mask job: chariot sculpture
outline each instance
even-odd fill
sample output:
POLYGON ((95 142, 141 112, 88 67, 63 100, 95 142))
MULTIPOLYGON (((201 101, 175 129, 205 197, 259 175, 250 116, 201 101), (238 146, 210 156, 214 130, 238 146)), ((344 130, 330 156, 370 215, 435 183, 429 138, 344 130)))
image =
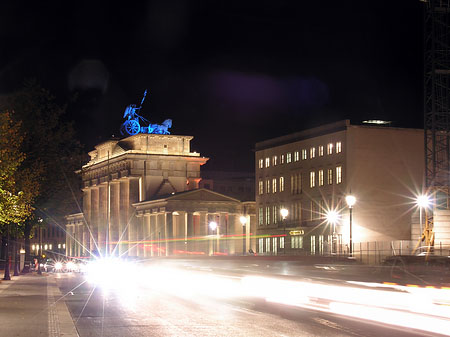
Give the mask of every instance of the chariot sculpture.
POLYGON ((152 124, 146 119, 138 114, 146 97, 147 91, 145 89, 144 95, 139 107, 136 106, 136 104, 131 104, 126 107, 123 118, 127 119, 121 126, 120 131, 123 136, 126 133, 131 136, 139 133, 156 134, 171 134, 168 130, 172 125, 172 119, 167 119, 161 124, 152 124), (140 122, 147 125, 149 126, 141 126, 140 122))

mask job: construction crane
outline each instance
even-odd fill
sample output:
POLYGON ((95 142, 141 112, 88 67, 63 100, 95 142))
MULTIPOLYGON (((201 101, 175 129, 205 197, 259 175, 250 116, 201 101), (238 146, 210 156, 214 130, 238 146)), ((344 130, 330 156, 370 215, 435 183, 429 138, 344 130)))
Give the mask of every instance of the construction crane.
MULTIPOLYGON (((435 208, 444 209, 449 209, 450 160, 450 0, 421 0, 424 4, 425 9, 424 22, 424 122, 425 164, 425 186, 427 191, 432 197, 435 208)), ((414 251, 424 242, 429 253, 433 251, 434 244, 433 219, 433 212, 425 212, 425 225, 418 243, 414 251)))

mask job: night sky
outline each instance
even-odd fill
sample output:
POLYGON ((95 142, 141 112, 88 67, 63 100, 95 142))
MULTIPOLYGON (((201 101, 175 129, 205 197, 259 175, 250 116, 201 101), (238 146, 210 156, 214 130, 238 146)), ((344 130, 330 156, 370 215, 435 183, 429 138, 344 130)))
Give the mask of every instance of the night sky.
POLYGON ((0 2, 0 95, 18 89, 26 78, 35 78, 52 92, 61 103, 77 99, 69 104, 67 119, 73 120, 80 140, 88 151, 112 135, 118 136, 124 110, 128 104, 139 103, 146 88, 149 92, 141 114, 153 123, 159 123, 168 118, 173 119, 172 134, 193 135, 192 149, 212 159, 203 169, 253 171, 253 149, 255 142, 335 121, 349 119, 356 123, 366 119, 386 119, 401 127, 423 127, 423 121, 423 31, 423 4, 419 0, 371 1, 215 1, 161 0, 116 2, 100 1, 46 1, 40 2, 10 1, 0 2))

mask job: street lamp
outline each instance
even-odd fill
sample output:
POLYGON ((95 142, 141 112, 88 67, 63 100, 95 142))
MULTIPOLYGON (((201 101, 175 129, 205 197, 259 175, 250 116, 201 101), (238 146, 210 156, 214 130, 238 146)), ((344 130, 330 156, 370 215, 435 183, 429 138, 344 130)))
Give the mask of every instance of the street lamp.
POLYGON ((41 232, 41 225, 43 221, 43 219, 38 219, 39 224, 40 223, 38 227, 39 231, 39 243, 38 241, 39 247, 39 254, 37 264, 38 262, 38 269, 37 273, 38 275, 42 275, 41 266, 42 247, 41 232))
POLYGON ((285 220, 289 213, 289 212, 286 208, 282 208, 281 207, 280 212, 282 218, 284 233, 283 241, 284 239, 283 250, 284 255, 286 252, 286 242, 287 244, 286 235, 286 229, 285 220))
MULTIPOLYGON (((209 224, 210 229, 214 232, 217 228, 218 225, 217 224, 215 221, 211 221, 209 224)), ((212 244, 213 252, 213 256, 215 253, 214 244, 214 240, 213 242, 213 246, 212 244)), ((217 232, 216 233, 217 235, 217 232)))
MULTIPOLYGON (((420 238, 422 238, 423 231, 422 216, 422 209, 427 209, 430 203, 430 199, 428 195, 419 195, 416 199, 416 203, 419 208, 420 224, 420 234, 419 232, 420 238)), ((422 241, 423 240, 420 240, 420 244, 422 241)))
MULTIPOLYGON (((338 221, 340 216, 338 212, 334 210, 330 210, 326 212, 326 221, 333 226, 332 239, 331 251, 332 255, 335 249, 334 248, 336 240, 336 224, 338 221)), ((337 246, 336 248, 336 254, 337 252, 337 246)))
POLYGON ((241 216, 240 219, 240 221, 243 227, 243 255, 247 254, 246 253, 246 229, 247 217, 245 216, 241 216))
POLYGON ((347 195, 345 199, 346 199, 347 206, 349 207, 349 238, 350 240, 349 245, 350 243, 349 250, 350 256, 353 256, 353 248, 352 229, 352 211, 353 207, 356 202, 356 198, 352 195, 347 195))

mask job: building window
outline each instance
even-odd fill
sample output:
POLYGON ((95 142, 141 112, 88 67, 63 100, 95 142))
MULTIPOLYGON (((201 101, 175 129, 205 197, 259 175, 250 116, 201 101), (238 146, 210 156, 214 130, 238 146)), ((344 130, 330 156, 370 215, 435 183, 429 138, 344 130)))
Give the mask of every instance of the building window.
POLYGON ((336 142, 336 153, 341 153, 342 151, 342 146, 341 142, 336 142))
POLYGON ((277 191, 277 178, 273 178, 272 181, 272 193, 276 193, 277 191))
POLYGON ((318 171, 318 184, 319 186, 323 186, 324 184, 324 172, 322 169, 318 171))
POLYGON ((280 164, 284 164, 285 155, 283 153, 280 157, 280 164))
POLYGON ((330 155, 333 153, 333 143, 329 143, 327 146, 327 154, 330 155))
POLYGON ((266 238, 266 252, 270 252, 271 251, 270 246, 270 238, 268 238, 270 237, 266 238))
POLYGON ((266 225, 269 225, 270 223, 270 207, 267 206, 266 209, 266 225))
POLYGON ((296 174, 293 174, 291 177, 291 194, 297 194, 302 193, 302 174, 300 173, 296 174))
POLYGON ((49 244, 49 249, 52 250, 52 244, 49 244))
POLYGON ((258 191, 259 195, 262 195, 264 192, 263 180, 260 179, 258 183, 258 191))
POLYGON ((284 190, 284 177, 282 176, 279 178, 280 192, 283 192, 284 190))
POLYGON ((302 149, 302 160, 306 160, 307 158, 307 150, 306 149, 302 149))
POLYGON ((66 247, 65 242, 63 245, 63 249, 67 248, 66 247))
POLYGON ((61 249, 61 244, 58 244, 58 249, 61 249))
POLYGON ((291 248, 298 249, 302 249, 303 247, 303 236, 292 236, 291 239, 291 248))
POLYGON ((336 169, 336 184, 338 184, 342 183, 342 168, 341 166, 337 166, 336 169))
POLYGON ((314 255, 316 252, 316 244, 315 235, 311 235, 311 243, 310 250, 312 255, 314 255))
POLYGON ((258 251, 259 254, 263 254, 264 252, 264 240, 263 238, 259 238, 258 251))
POLYGON ((32 245, 32 250, 34 251, 36 247, 35 245, 32 245))
POLYGON ((280 237, 280 248, 283 249, 284 249, 285 245, 285 237, 280 237))
POLYGON ((291 162, 292 158, 291 157, 291 153, 287 153, 286 156, 286 162, 289 163, 291 162))
POLYGON ((316 218, 316 205, 314 201, 311 201, 310 210, 310 220, 315 220, 316 218))
POLYGON ((334 184, 333 183, 333 171, 332 169, 328 169, 327 172, 327 181, 328 185, 334 184))
POLYGON ((295 163, 297 161, 299 161, 299 151, 295 151, 294 154, 294 159, 295 163))
POLYGON ((259 222, 258 222, 261 227, 264 223, 263 211, 263 207, 259 207, 259 222))
POLYGON ((273 213, 272 211, 273 219, 273 224, 276 224, 278 220, 278 206, 274 205, 273 208, 273 213))
POLYGON ((320 157, 324 155, 324 146, 319 146, 318 149, 318 156, 320 157))
POLYGON ((323 252, 324 238, 324 236, 322 235, 317 236, 319 237, 319 254, 321 254, 322 256, 323 252))
POLYGON ((266 181, 266 194, 269 194, 270 192, 270 181, 268 178, 266 181))
POLYGON ((259 168, 262 169, 263 167, 263 163, 264 163, 263 159, 259 159, 259 168))
POLYGON ((311 147, 310 150, 310 159, 311 159, 315 158, 316 154, 316 149, 315 147, 311 147))
POLYGON ((272 162, 273 166, 276 166, 277 165, 277 161, 278 157, 277 156, 273 156, 272 158, 272 162))
POLYGON ((265 166, 267 169, 270 165, 270 159, 268 156, 265 160, 265 166))
POLYGON ((310 173, 310 188, 314 188, 315 186, 315 173, 316 172, 312 171, 310 173))
POLYGON ((277 239, 278 238, 274 237, 272 243, 273 253, 275 253, 276 255, 277 251, 277 239))

